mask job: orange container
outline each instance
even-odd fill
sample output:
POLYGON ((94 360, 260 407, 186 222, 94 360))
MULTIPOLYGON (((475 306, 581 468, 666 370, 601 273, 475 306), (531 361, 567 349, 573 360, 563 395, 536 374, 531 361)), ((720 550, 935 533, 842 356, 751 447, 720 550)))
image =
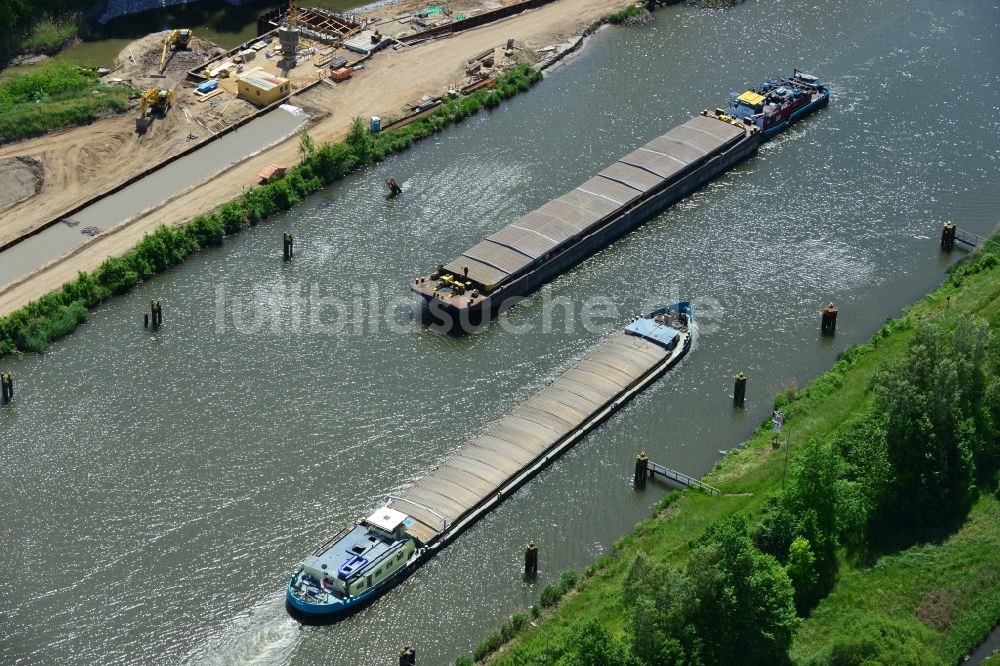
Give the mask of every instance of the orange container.
POLYGON ((331 74, 332 78, 339 81, 344 81, 351 78, 353 72, 352 68, 348 67, 344 67, 333 71, 331 74))

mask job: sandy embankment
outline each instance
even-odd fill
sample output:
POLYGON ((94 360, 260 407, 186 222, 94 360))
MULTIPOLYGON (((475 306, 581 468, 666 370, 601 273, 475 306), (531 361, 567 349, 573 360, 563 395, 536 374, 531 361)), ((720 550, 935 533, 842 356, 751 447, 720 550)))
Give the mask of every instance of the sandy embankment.
MULTIPOLYGON (((566 41, 609 13, 629 4, 628 0, 558 0, 553 3, 498 22, 397 52, 388 50, 374 56, 352 81, 335 88, 320 84, 298 98, 297 105, 325 110, 326 115, 307 128, 316 142, 335 141, 344 136, 353 117, 375 115, 397 115, 406 104, 427 94, 438 94, 463 75, 463 63, 488 48, 504 44, 509 37, 536 49, 566 41)), ((298 159, 298 141, 293 137, 195 186, 91 240, 39 270, 0 288, 0 317, 74 279, 79 271, 94 271, 106 258, 124 253, 140 241, 143 235, 160 224, 178 225, 238 196, 245 188, 255 183, 255 175, 269 163, 295 164, 298 159)), ((81 131, 108 133, 108 145, 99 167, 120 177, 107 179, 108 187, 121 180, 122 164, 149 159, 149 143, 144 144, 143 159, 130 154, 129 138, 135 138, 133 118, 100 121, 81 131), (127 123, 130 136, 121 140, 121 122, 127 123)), ((27 151, 16 146, 0 150, 0 157, 34 152, 39 145, 51 149, 66 149, 56 134, 38 139, 27 151)), ((45 201, 39 204, 52 211, 50 218, 74 204, 52 205, 45 201)), ((101 189, 92 178, 85 181, 90 192, 101 189)), ((72 189, 72 175, 64 175, 65 188, 72 189)), ((79 159, 88 163, 93 156, 79 155, 79 159)), ((89 197, 77 194, 77 201, 89 197)))

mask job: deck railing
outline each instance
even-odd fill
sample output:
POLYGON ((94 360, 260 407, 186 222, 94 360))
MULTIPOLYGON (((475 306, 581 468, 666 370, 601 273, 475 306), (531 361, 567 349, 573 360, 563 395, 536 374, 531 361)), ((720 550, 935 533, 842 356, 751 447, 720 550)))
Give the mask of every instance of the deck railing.
POLYGON ((694 487, 710 495, 720 495, 719 490, 699 480, 677 471, 649 461, 648 468, 650 475, 654 475, 658 474, 681 485, 688 487, 694 487))

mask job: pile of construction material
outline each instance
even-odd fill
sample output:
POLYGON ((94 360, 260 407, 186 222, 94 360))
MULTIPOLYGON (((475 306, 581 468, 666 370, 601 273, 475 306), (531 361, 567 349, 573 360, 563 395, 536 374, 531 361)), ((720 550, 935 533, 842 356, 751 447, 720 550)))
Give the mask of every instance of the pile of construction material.
MULTIPOLYGON (((165 40, 171 31, 164 31, 150 34, 129 44, 118 55, 113 73, 116 78, 128 80, 145 80, 158 74, 165 40)), ((163 75, 171 79, 178 79, 184 76, 187 71, 206 61, 225 53, 224 49, 209 41, 193 36, 185 49, 171 49, 163 75)))

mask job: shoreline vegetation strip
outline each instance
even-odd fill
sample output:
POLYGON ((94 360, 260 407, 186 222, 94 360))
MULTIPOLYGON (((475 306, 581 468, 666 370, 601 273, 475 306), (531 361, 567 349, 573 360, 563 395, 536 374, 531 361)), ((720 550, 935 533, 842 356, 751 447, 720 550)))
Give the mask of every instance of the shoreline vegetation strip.
POLYGON ((15 352, 45 352, 52 342, 70 333, 87 319, 90 310, 112 296, 126 293, 134 286, 180 263, 202 248, 222 245, 225 237, 260 223, 275 214, 289 210, 305 197, 342 178, 358 168, 379 161, 476 114, 481 108, 494 109, 504 100, 529 89, 544 76, 533 66, 522 64, 496 78, 494 88, 480 90, 468 96, 447 100, 441 108, 400 128, 375 134, 370 133, 360 118, 355 118, 347 137, 341 142, 316 146, 305 132, 299 134, 303 160, 281 178, 250 190, 206 215, 199 215, 183 225, 172 227, 161 225, 146 235, 133 249, 118 257, 110 258, 93 272, 80 272, 77 279, 0 319, 0 358, 15 352))
MULTIPOLYGON (((579 575, 568 573, 542 590, 539 603, 510 617, 467 655, 456 658, 456 666, 554 663, 566 666, 725 663, 704 644, 739 646, 744 664, 754 653, 733 619, 709 615, 707 632, 690 606, 705 605, 718 576, 730 550, 739 566, 771 558, 770 566, 753 566, 758 580, 783 569, 792 590, 775 579, 767 599, 772 654, 761 662, 811 665, 954 664, 975 649, 1000 620, 1000 437, 1000 232, 982 247, 950 267, 945 282, 860 344, 841 352, 834 366, 798 390, 793 383, 774 399, 774 408, 785 413, 784 433, 777 449, 770 418, 741 446, 719 461, 705 479, 723 492, 715 498, 690 490, 669 492, 639 524, 579 575), (948 395, 953 409, 929 409, 930 413, 965 413, 959 422, 932 424, 908 414, 894 422, 881 413, 899 413, 922 401, 916 368, 932 377, 931 388, 952 377, 981 387, 979 397, 948 395), (893 460, 906 455, 938 459, 940 489, 922 504, 919 491, 932 475, 905 475, 920 459, 893 460), (951 433, 953 450, 921 450, 921 442, 942 441, 951 433), (684 616, 699 630, 688 636, 674 635, 684 616), (789 520, 797 504, 807 507, 805 521, 789 520), (788 431, 795 431, 783 484, 788 431), (790 604, 797 617, 774 613, 790 604), (699 594, 685 600, 685 592, 700 584, 699 594), (645 592, 651 588, 670 589, 666 596, 645 592), (936 436, 908 427, 938 428, 936 436), (983 373, 974 382, 961 373, 983 373)), ((759 615, 747 633, 761 632, 759 615)))

